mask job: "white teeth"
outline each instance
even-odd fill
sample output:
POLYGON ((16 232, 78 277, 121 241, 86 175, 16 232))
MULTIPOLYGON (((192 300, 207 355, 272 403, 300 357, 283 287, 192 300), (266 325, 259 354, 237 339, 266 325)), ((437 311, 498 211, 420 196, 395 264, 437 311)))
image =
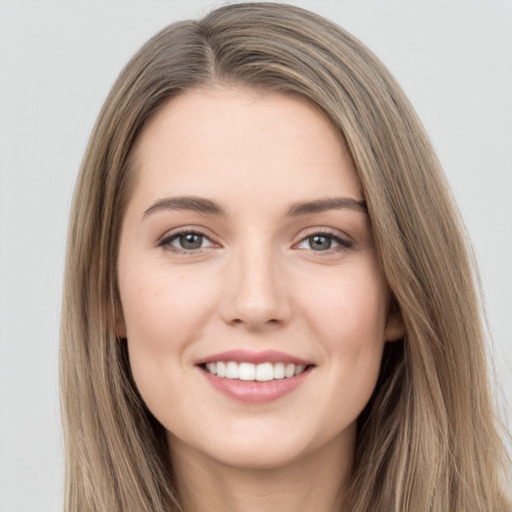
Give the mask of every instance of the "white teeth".
POLYGON ((250 381, 251 380, 255 380, 256 378, 256 367, 254 364, 250 363, 240 363, 238 367, 239 377, 240 380, 250 381))
POLYGON ((226 375, 226 366, 224 362, 218 362, 216 363, 217 375, 220 377, 225 377, 226 375))
POLYGON ((239 375, 238 364, 234 362, 228 362, 226 366, 226 378, 234 379, 238 379, 239 375))
POLYGON ((268 381, 273 380, 273 365, 270 363, 261 363, 263 364, 258 364, 256 367, 256 380, 259 381, 268 381))
POLYGON ((284 363, 275 363, 274 366, 274 379, 281 379, 285 377, 285 367, 284 363))
POLYGON ((294 376, 295 372, 295 365, 293 364, 287 364, 285 368, 285 377, 289 378, 294 376))
POLYGON ((294 373, 295 375, 299 375, 301 373, 305 370, 305 366, 303 365, 297 365, 294 373))
POLYGON ((214 375, 231 379, 237 379, 245 381, 268 381, 277 379, 290 378, 300 374, 305 371, 306 365, 296 365, 292 363, 285 364, 281 362, 275 363, 268 362, 255 365, 247 362, 237 363, 233 361, 224 362, 219 360, 218 362, 210 362, 205 365, 208 372, 214 375))

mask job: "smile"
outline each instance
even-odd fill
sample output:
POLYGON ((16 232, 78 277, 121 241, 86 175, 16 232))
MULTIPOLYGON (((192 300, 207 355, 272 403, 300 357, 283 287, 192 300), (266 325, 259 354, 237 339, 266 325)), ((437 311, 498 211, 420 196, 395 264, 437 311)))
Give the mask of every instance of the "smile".
POLYGON ((305 371, 307 365, 297 365, 293 363, 275 362, 277 363, 267 362, 256 364, 248 362, 222 361, 210 362, 205 364, 205 368, 210 374, 229 379, 238 379, 244 381, 257 381, 262 382, 290 378, 299 375, 305 371))
POLYGON ((256 352, 244 350, 233 350, 212 355, 196 362, 196 366, 201 369, 206 381, 217 391, 228 398, 251 404, 261 404, 271 402, 285 396, 301 386, 312 372, 311 370, 316 366, 313 362, 280 351, 268 350, 256 352))

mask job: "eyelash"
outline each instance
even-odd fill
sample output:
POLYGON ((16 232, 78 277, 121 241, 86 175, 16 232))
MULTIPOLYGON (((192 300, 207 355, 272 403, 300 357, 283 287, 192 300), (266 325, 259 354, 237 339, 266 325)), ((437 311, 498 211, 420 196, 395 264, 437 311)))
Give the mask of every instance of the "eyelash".
POLYGON ((157 245, 164 248, 170 252, 185 255, 193 255, 197 254, 202 251, 205 247, 201 247, 196 249, 187 249, 176 247, 170 244, 174 241, 182 237, 188 235, 195 235, 200 237, 204 240, 208 240, 212 243, 208 247, 215 245, 210 239, 209 237, 200 231, 195 229, 183 229, 179 231, 169 234, 159 241, 157 245))
POLYGON ((335 241, 338 245, 333 248, 329 247, 327 250, 321 251, 316 251, 311 248, 308 249, 320 255, 326 255, 331 254, 334 252, 340 252, 349 249, 353 247, 353 242, 345 238, 342 238, 340 235, 327 230, 321 230, 319 231, 313 231, 302 238, 296 246, 301 244, 314 237, 324 237, 335 241))
MULTIPOLYGON (((159 241, 157 245, 164 248, 172 253, 186 255, 195 255, 199 253, 204 249, 216 245, 209 237, 200 231, 193 229, 184 229, 166 236, 159 241), (172 245, 173 242, 186 235, 194 235, 202 237, 202 241, 207 240, 211 243, 208 246, 195 249, 190 249, 180 248, 172 245)), ((299 245, 314 237, 320 236, 330 239, 338 244, 333 248, 329 247, 328 249, 321 251, 316 251, 312 248, 306 249, 311 251, 320 255, 343 251, 353 247, 353 242, 339 236, 339 235, 327 230, 322 230, 318 231, 313 231, 302 238, 295 246, 299 245)))

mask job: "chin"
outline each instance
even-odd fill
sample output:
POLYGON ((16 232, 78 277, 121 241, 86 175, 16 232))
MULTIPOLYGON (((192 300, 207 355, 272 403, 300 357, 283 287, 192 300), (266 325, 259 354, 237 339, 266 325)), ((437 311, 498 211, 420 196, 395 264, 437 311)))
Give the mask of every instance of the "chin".
POLYGON ((282 468, 292 464, 301 459, 303 453, 298 450, 298 446, 292 449, 282 449, 274 447, 271 448, 267 446, 263 450, 259 442, 253 446, 248 446, 247 441, 243 447, 231 446, 228 451, 222 449, 222 453, 216 453, 211 455, 219 462, 225 465, 242 469, 259 470, 268 470, 282 468))
MULTIPOLYGON (((182 453, 191 451, 201 455, 211 462, 234 468, 253 470, 269 470, 295 466, 305 463, 317 454, 327 451, 331 452, 336 450, 343 436, 338 436, 325 432, 321 435, 313 435, 309 432, 294 431, 290 428, 269 432, 268 427, 247 429, 241 434, 221 432, 216 435, 212 431, 207 439, 194 439, 190 437, 177 439, 174 435, 170 435, 169 444, 171 451, 177 450, 182 453)), ((347 430, 344 434, 350 434, 347 430)))

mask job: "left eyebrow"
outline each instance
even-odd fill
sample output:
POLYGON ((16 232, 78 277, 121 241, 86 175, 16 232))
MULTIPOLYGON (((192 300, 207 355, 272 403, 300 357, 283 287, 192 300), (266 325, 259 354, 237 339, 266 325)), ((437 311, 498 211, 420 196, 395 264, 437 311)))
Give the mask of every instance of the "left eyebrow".
POLYGON ((286 213, 286 216, 294 217, 319 213, 334 209, 349 209, 364 213, 367 213, 367 206, 365 200, 359 200, 348 197, 337 197, 333 198, 322 199, 306 202, 300 202, 292 204, 288 209, 286 213))

